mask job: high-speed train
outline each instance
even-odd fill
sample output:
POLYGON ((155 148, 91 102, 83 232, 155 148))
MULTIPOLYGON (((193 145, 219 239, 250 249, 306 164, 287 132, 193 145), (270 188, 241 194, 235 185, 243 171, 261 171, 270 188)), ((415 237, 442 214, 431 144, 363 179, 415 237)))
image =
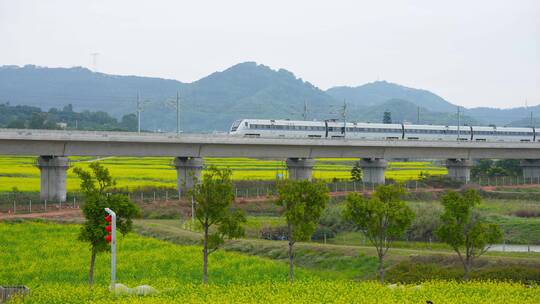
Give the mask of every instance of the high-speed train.
POLYGON ((343 138, 356 139, 399 140, 412 140, 473 141, 482 142, 486 141, 521 142, 540 142, 540 136, 533 127, 529 128, 482 126, 451 126, 428 125, 394 124, 344 122, 335 120, 315 121, 273 120, 252 119, 235 120, 229 132, 231 135, 247 137, 292 138, 335 139, 343 138))

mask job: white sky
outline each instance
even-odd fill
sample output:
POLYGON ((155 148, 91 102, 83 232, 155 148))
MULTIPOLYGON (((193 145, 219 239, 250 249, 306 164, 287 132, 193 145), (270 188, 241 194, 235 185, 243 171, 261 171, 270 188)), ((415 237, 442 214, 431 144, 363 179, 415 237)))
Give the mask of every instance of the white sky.
POLYGON ((276 68, 284 68, 323 89, 338 85, 356 86, 379 79, 430 90, 452 102, 468 107, 479 106, 507 107, 540 104, 540 0, 501 0, 349 1, 282 0, 264 1, 251 0, 141 1, 88 0, 84 1, 0 0, 0 65, 16 65, 33 64, 52 67, 92 66, 91 52, 99 52, 97 70, 105 73, 142 75, 177 79, 184 82, 190 82, 240 62, 255 61, 276 68))

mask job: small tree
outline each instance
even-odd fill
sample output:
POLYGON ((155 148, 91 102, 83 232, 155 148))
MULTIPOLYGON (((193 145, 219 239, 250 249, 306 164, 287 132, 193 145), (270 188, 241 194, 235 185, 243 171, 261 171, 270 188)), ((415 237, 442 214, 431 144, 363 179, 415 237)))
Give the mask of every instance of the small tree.
POLYGON ((243 212, 239 210, 231 210, 231 206, 234 200, 233 184, 231 178, 232 172, 228 169, 222 169, 212 166, 203 175, 202 183, 196 184, 191 192, 196 203, 195 208, 195 217, 200 224, 203 230, 203 283, 207 285, 208 279, 208 256, 219 248, 224 242, 224 237, 233 238, 237 238, 243 236, 245 231, 242 225, 246 220, 243 212), (212 227, 216 227, 213 232, 209 231, 212 227))
POLYGON ((359 162, 356 162, 351 170, 351 180, 354 181, 362 181, 362 171, 359 162))
POLYGON ((294 244, 298 241, 302 241, 309 240, 315 231, 319 220, 324 210, 329 199, 328 190, 325 184, 318 182, 313 182, 306 180, 299 181, 287 180, 278 185, 278 199, 276 203, 283 208, 283 214, 287 223, 288 252, 289 260, 289 278, 291 283, 294 282, 294 244))
POLYGON ((90 243, 91 247, 91 259, 89 273, 89 285, 92 286, 94 281, 94 269, 97 252, 109 251, 110 247, 105 238, 107 234, 105 228, 107 224, 104 218, 106 215, 104 208, 111 208, 117 215, 117 229, 124 235, 132 230, 132 219, 140 214, 139 208, 133 203, 129 199, 126 195, 118 194, 109 194, 105 192, 115 184, 115 182, 107 169, 97 162, 93 162, 89 164, 90 172, 78 167, 74 168, 74 172, 81 180, 81 190, 85 197, 85 203, 82 208, 85 220, 79 235, 79 239, 90 243))
POLYGON ((486 252, 489 248, 488 244, 492 244, 502 240, 502 234, 498 226, 494 224, 488 224, 480 217, 476 211, 476 207, 481 203, 481 199, 477 192, 473 189, 469 189, 462 194, 452 191, 442 197, 442 203, 444 207, 444 211, 440 217, 442 223, 436 233, 440 240, 450 245, 457 254, 464 268, 464 281, 468 280, 470 271, 474 260, 486 252))
POLYGON ((349 194, 346 199, 346 206, 343 212, 343 216, 354 224, 366 237, 376 249, 379 261, 379 273, 381 283, 384 283, 384 258, 393 240, 403 235, 406 230, 411 224, 415 216, 412 210, 401 200, 401 196, 405 194, 405 190, 399 185, 382 185, 377 187, 371 198, 367 199, 356 193, 349 194))

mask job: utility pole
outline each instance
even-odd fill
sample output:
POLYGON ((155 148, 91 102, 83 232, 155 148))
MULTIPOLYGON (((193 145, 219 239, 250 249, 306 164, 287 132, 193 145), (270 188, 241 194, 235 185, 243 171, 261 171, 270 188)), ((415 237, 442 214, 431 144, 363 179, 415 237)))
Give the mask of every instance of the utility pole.
POLYGON ((177 121, 177 128, 176 126, 177 131, 177 135, 179 135, 180 131, 180 113, 179 96, 179 92, 177 91, 176 99, 177 121))
POLYGON ((420 122, 420 106, 418 106, 417 109, 417 123, 419 126, 420 122))
POLYGON ((303 117, 304 121, 306 121, 308 116, 307 114, 308 112, 308 107, 307 102, 308 101, 304 100, 304 109, 302 117, 303 117))
POLYGON ((460 106, 458 106, 457 109, 457 123, 458 141, 460 138, 460 106))
MULTIPOLYGON (((530 127, 534 127, 533 124, 533 111, 531 111, 530 114, 530 127)), ((528 102, 529 101, 525 100, 525 107, 527 111, 528 109, 528 102)))
POLYGON ((345 139, 346 133, 346 120, 347 108, 347 104, 345 100, 344 100, 343 104, 342 111, 343 125, 343 135, 345 139))
POLYGON ((142 132, 141 131, 141 113, 142 109, 140 99, 140 95, 138 91, 137 96, 137 108, 138 126, 138 133, 142 132))

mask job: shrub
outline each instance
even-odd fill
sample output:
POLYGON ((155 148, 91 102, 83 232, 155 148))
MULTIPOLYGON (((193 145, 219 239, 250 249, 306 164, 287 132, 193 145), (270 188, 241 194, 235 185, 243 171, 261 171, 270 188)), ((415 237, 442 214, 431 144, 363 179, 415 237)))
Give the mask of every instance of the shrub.
POLYGON ((353 230, 351 224, 345 220, 343 218, 341 214, 342 206, 331 206, 333 207, 326 208, 321 217, 319 221, 319 225, 326 227, 336 233, 344 231, 349 231, 353 230))
POLYGON ((436 229, 440 226, 440 215, 442 212, 442 207, 437 204, 433 203, 429 204, 411 205, 412 209, 416 216, 411 226, 407 232, 409 240, 418 241, 424 241, 435 240, 435 233, 436 229))
POLYGON ((326 239, 333 238, 336 236, 336 233, 331 229, 327 227, 319 225, 316 230, 313 234, 311 238, 311 240, 317 241, 318 240, 322 240, 326 239))
POLYGON ((461 181, 459 181, 451 178, 445 175, 439 175, 421 174, 420 177, 419 181, 424 184, 431 187, 436 188, 459 188, 463 186, 465 184, 461 181))
MULTIPOLYGON (((416 261, 403 261, 394 266, 389 268, 387 272, 387 277, 390 282, 411 283, 417 283, 432 280, 459 280, 463 275, 463 270, 456 264, 444 265, 432 262, 424 263, 416 261)), ((509 281, 524 283, 540 283, 540 270, 538 266, 521 264, 513 265, 493 265, 487 264, 471 274, 471 280, 486 280, 509 281)))

